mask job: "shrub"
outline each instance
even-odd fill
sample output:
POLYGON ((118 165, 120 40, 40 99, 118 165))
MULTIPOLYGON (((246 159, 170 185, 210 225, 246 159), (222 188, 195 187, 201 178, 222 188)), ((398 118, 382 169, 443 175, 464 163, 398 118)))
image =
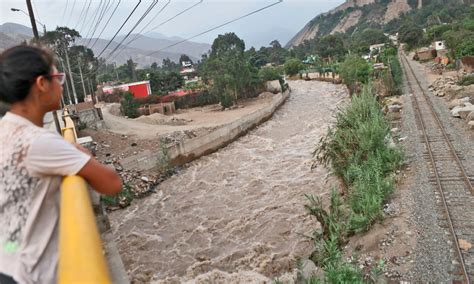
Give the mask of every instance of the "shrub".
POLYGON ((291 58, 287 60, 284 65, 285 73, 290 76, 292 76, 298 74, 301 69, 303 68, 302 64, 299 59, 293 58, 291 58))
POLYGON ((366 83, 368 81, 370 73, 370 67, 368 63, 364 59, 359 56, 355 55, 348 55, 344 61, 339 67, 339 73, 343 81, 347 86, 352 95, 357 89, 357 85, 362 83, 366 83))
POLYGON ((280 80, 281 78, 282 77, 277 68, 272 67, 268 66, 270 67, 264 67, 260 69, 259 74, 260 79, 265 82, 267 81, 280 80))
POLYGON ((469 85, 474 84, 474 75, 468 75, 463 77, 458 81, 458 85, 464 86, 468 86, 469 85))
MULTIPOLYGON (((402 158, 401 150, 387 146, 387 138, 390 132, 388 123, 385 119, 378 103, 372 93, 371 87, 365 87, 361 94, 352 97, 351 103, 337 114, 335 126, 329 129, 327 135, 321 139, 314 153, 317 162, 324 165, 331 165, 334 173, 343 180, 348 193, 343 201, 336 189, 332 189, 331 202, 328 210, 324 210, 321 199, 308 196, 310 203, 305 206, 309 213, 317 218, 321 226, 321 231, 314 231, 315 251, 311 254, 311 259, 325 270, 325 283, 363 283, 369 279, 364 279, 362 271, 350 263, 343 260, 343 253, 341 248, 350 234, 362 232, 368 230, 373 223, 383 217, 382 205, 387 199, 393 189, 393 180, 392 173, 401 164, 402 158)), ((373 271, 369 277, 373 283, 377 282, 377 271, 373 271)))
POLYGON ((134 118, 138 117, 138 109, 139 105, 136 101, 136 100, 131 93, 127 92, 126 92, 124 93, 123 94, 123 98, 120 102, 121 106, 120 109, 123 115, 128 117, 130 118, 134 118))

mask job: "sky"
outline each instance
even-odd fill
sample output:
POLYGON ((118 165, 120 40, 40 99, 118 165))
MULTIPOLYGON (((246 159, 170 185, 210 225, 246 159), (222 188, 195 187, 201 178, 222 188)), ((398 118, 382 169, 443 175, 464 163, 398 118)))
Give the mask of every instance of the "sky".
MULTIPOLYGON (((283 2, 243 19, 196 38, 192 41, 211 43, 217 35, 229 32, 234 32, 243 39, 258 43, 258 38, 268 34, 282 35, 278 38, 284 46, 289 36, 295 34, 309 21, 317 15, 327 11, 341 4, 344 0, 283 0, 283 2)), ((102 21, 97 27, 94 37, 99 34, 115 7, 119 3, 117 10, 102 34, 102 38, 111 38, 117 31, 139 1, 135 0, 32 0, 36 19, 45 25, 48 30, 53 30, 57 26, 66 26, 74 28, 84 37, 92 36, 95 11, 100 11, 101 3, 109 3, 102 21), (89 9, 86 15, 88 4, 91 3, 89 9)), ((203 0, 201 4, 152 31, 169 36, 175 36, 187 38, 258 9, 279 1, 277 0, 203 0)), ((194 4, 200 2, 200 0, 159 0, 157 4, 137 27, 133 32, 138 32, 144 27, 144 32, 150 31, 161 23, 194 4), (157 12, 169 1, 169 5, 157 16, 157 12), (150 25, 145 27, 150 21, 150 25)), ((26 0, 0 0, 0 24, 11 22, 18 23, 30 27, 29 17, 21 12, 12 12, 11 8, 21 9, 27 12, 26 0)), ((127 34, 154 1, 151 0, 143 0, 119 34, 127 34)), ((42 30, 41 24, 37 29, 42 30)))

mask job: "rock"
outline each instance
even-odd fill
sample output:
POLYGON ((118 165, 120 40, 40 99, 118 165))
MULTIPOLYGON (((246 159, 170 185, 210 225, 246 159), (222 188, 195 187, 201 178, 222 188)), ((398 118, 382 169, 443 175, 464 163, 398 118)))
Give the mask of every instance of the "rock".
POLYGON ((391 112, 401 112, 399 111, 403 108, 399 105, 397 104, 393 104, 388 106, 388 111, 391 112))
POLYGON ((137 146, 137 143, 133 142, 135 143, 131 143, 132 148, 133 147, 137 146))
POLYGON ((452 116, 457 117, 461 117, 465 119, 466 119, 470 112, 474 111, 474 105, 473 105, 469 103, 464 103, 464 106, 459 106, 452 109, 451 112, 452 116))
POLYGON ((459 247, 461 250, 468 251, 472 248, 472 244, 465 240, 461 239, 458 240, 459 246, 459 247))
POLYGON ((280 93, 282 92, 281 87, 279 80, 275 80, 271 81, 267 81, 266 84, 266 91, 276 94, 276 93, 280 93))
POLYGON ((468 124, 468 126, 470 130, 474 130, 474 121, 469 121, 468 124))
POLYGON ((409 137, 406 136, 404 137, 402 137, 397 140, 400 142, 406 141, 405 140, 409 137))
POLYGON ((460 117, 459 112, 463 107, 461 106, 456 106, 458 107, 454 107, 451 111, 451 115, 454 117, 460 117))
POLYGON ((119 172, 122 171, 123 171, 123 167, 120 165, 116 164, 115 166, 115 170, 119 172))
POLYGON ((143 182, 149 182, 149 179, 147 177, 143 176, 140 178, 143 182))
POLYGON ((469 102, 470 98, 468 97, 463 97, 465 98, 456 99, 452 99, 454 100, 450 101, 448 105, 449 109, 453 109, 455 107, 464 105, 464 103, 469 102))
POLYGON ((474 112, 470 112, 467 116, 466 119, 468 122, 473 121, 474 121, 474 112))
MULTIPOLYGON (((464 107, 458 112, 458 113, 462 119, 466 119, 467 120, 468 115, 472 112, 474 112, 474 105, 468 105, 464 107)), ((466 104, 468 104, 467 102, 466 104)))
POLYGON ((312 278, 310 277, 314 277, 318 276, 318 269, 314 263, 314 262, 308 259, 307 259, 302 260, 302 261, 301 275, 304 281, 305 280, 312 278))

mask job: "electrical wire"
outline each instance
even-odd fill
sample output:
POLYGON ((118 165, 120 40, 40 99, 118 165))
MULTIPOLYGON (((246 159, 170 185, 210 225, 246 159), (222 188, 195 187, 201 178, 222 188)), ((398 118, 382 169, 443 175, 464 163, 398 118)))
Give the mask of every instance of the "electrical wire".
POLYGON ((98 22, 98 18, 97 17, 99 13, 103 10, 103 8, 102 4, 105 3, 103 0, 100 0, 99 6, 97 8, 92 21, 91 22, 87 32, 84 38, 89 38, 89 36, 93 29, 95 25, 96 19, 98 22))
POLYGON ((66 0, 66 4, 64 12, 63 11, 63 16, 61 22, 62 24, 64 22, 64 18, 67 10, 68 4, 68 2, 70 1, 66 0))
POLYGON ((121 0, 118 0, 118 4, 117 5, 114 9, 112 13, 107 21, 105 25, 98 36, 97 37, 94 42, 90 48, 92 49, 95 45, 98 40, 101 36, 105 29, 108 25, 110 21, 115 13, 121 2, 121 0))
POLYGON ((173 16, 156 26, 147 32, 149 32, 154 31, 160 27, 174 19, 184 13, 195 7, 203 2, 205 0, 200 0, 200 1, 187 8, 173 16))
POLYGON ((190 37, 177 42, 173 44, 167 46, 156 51, 154 51, 143 56, 149 56, 156 53, 175 46, 195 38, 210 32, 227 25, 247 17, 274 6, 283 2, 283 0, 277 0, 279 1, 272 4, 271 4, 239 17, 214 27, 190 37))
POLYGON ((70 15, 67 20, 66 25, 67 27, 69 23, 69 21, 70 21, 75 7, 76 1, 77 0, 74 0, 73 5, 71 9, 70 15))
POLYGON ((97 29, 100 25, 104 17, 108 10, 109 6, 111 2, 110 0, 107 0, 107 4, 104 7, 102 12, 99 16, 97 23, 95 25, 92 33, 87 44, 87 46, 89 45, 94 35, 97 30, 97 29))
MULTIPOLYGON (((245 18, 262 11, 283 2, 283 0, 279 0, 276 2, 268 5, 258 9, 251 12, 238 17, 219 25, 200 33, 173 44, 165 47, 159 50, 149 53, 145 55, 139 56, 134 59, 137 59, 143 57, 149 56, 153 54, 164 50, 190 40, 197 37, 222 27, 245 18)), ((99 68, 99 66, 87 73, 87 77, 90 74, 97 74, 97 72, 99 68)), ((99 58, 102 53, 97 56, 97 58, 99 58)))
POLYGON ((41 18, 40 17, 37 9, 36 6, 35 2, 33 0, 31 1, 32 3, 35 11, 35 15, 37 19, 41 22, 42 22, 41 18))
POLYGON ((82 16, 84 12, 87 5, 87 1, 84 1, 84 4, 82 8, 77 22, 75 26, 74 25, 74 29, 76 29, 78 25, 81 21, 83 19, 82 16))
POLYGON ((122 46, 121 50, 118 51, 111 60, 115 59, 118 55, 122 52, 133 42, 144 35, 142 35, 143 30, 151 24, 161 13, 171 2, 171 0, 168 0, 168 1, 158 12, 141 30, 137 33, 135 34, 134 38, 133 38, 122 46))
POLYGON ((139 0, 139 1, 132 11, 129 15, 124 22, 117 31, 112 38, 104 48, 99 54, 97 57, 98 58, 100 57, 107 48, 110 45, 121 30, 128 21, 133 14, 141 3, 141 0, 139 0))
POLYGON ((85 28, 84 27, 88 14, 92 1, 93 0, 89 0, 89 3, 87 8, 86 11, 85 15, 84 15, 80 29, 81 31, 85 28))
POLYGON ((133 31, 141 22, 151 11, 158 3, 158 0, 153 0, 152 4, 149 7, 145 12, 140 18, 137 22, 127 34, 113 50, 109 53, 108 57, 110 58, 110 57, 121 45, 130 35, 133 31))

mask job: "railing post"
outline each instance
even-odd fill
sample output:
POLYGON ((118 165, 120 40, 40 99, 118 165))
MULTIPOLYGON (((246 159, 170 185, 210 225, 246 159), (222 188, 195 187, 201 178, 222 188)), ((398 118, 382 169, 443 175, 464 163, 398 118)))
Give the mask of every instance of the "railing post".
MULTIPOLYGON (((59 232, 59 252, 58 283, 111 283, 106 260, 104 256, 102 244, 96 222, 86 182, 82 177, 76 176, 68 176, 63 178, 61 186, 60 225, 59 232)), ((63 137, 68 141, 72 143, 76 142, 77 136, 73 122, 66 110, 65 115, 65 126, 62 130, 63 137)))

